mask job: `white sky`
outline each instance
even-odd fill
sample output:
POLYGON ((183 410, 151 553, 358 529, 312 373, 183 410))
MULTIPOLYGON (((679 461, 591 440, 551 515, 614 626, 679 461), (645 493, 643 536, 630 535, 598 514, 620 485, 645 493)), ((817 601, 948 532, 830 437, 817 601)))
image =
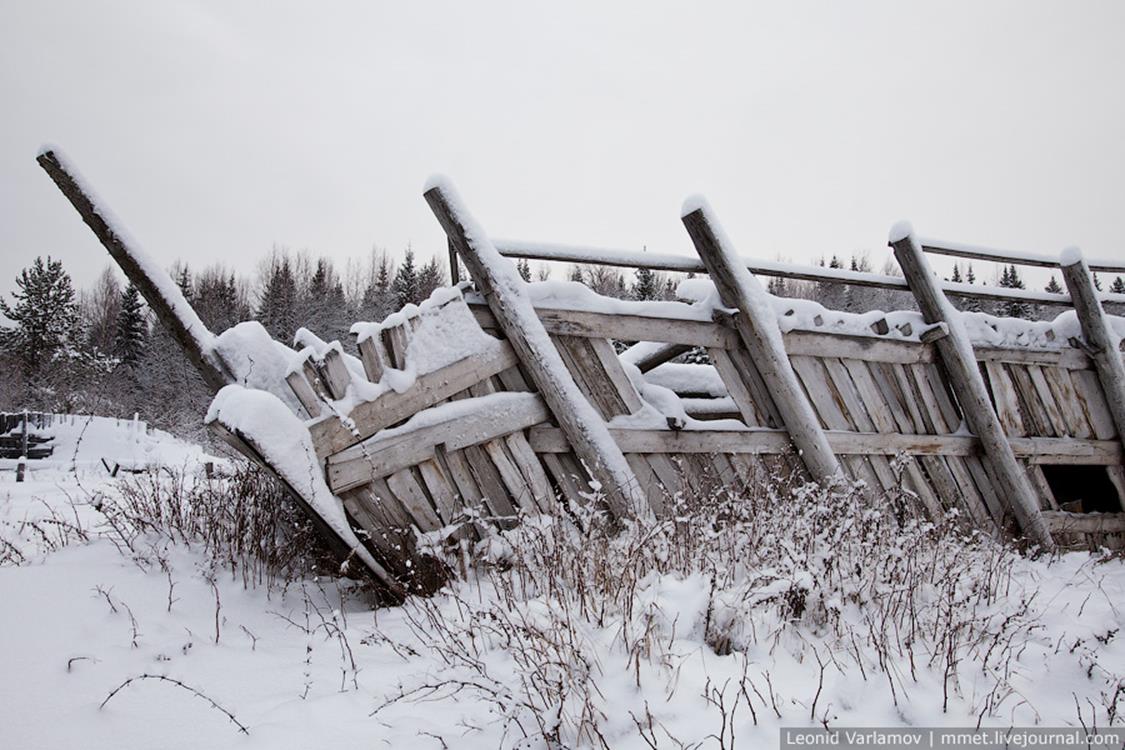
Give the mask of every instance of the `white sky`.
POLYGON ((431 172, 450 174, 476 215, 494 236, 689 253, 692 247, 677 217, 684 196, 707 194, 743 255, 801 259, 868 249, 879 266, 891 222, 908 217, 922 235, 1047 253, 1073 243, 1097 257, 1125 258, 1119 227, 1125 199, 1125 2, 636 2, 86 2, 0 0, 0 293, 11 288, 17 270, 41 253, 57 256, 84 285, 109 258, 33 160, 40 143, 61 145, 148 251, 167 264, 180 257, 200 266, 220 261, 247 273, 275 242, 343 259, 365 255, 374 243, 399 252, 409 240, 422 255, 444 250, 444 237, 420 195, 431 172))

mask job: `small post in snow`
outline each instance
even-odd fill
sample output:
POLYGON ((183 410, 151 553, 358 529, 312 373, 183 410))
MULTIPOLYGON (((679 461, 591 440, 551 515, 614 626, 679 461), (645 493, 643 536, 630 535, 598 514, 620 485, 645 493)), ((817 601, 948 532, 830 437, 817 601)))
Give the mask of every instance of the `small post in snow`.
POLYGON ((1037 497, 1025 472, 1018 462, 989 395, 974 354, 970 338, 959 314, 945 296, 910 225, 902 221, 891 229, 889 242, 926 323, 931 324, 945 323, 948 335, 937 338, 933 343, 948 375, 948 380, 960 406, 965 421, 980 441, 984 453, 994 470, 1001 498, 1014 515, 1023 533, 1046 550, 1053 550, 1055 546, 1048 527, 1040 511, 1037 497))
POLYGON ((1117 430, 1119 440, 1125 441, 1125 365, 1122 361, 1119 338, 1112 330, 1093 283, 1091 273, 1087 263, 1078 248, 1068 248, 1062 252, 1060 267, 1083 333, 1085 347, 1081 346, 1093 361, 1112 418, 1117 430))
POLYGON ((735 328, 775 403, 778 413, 810 476, 818 482, 829 483, 844 475, 814 410, 802 388, 782 343, 780 329, 763 291, 759 296, 760 285, 724 240, 722 231, 708 206, 695 201, 689 201, 681 218, 715 286, 724 305, 738 309, 739 313, 734 319, 735 328))
POLYGON ((21 449, 20 453, 22 460, 26 461, 28 453, 29 441, 29 427, 28 423, 29 417, 29 412, 24 409, 21 431, 21 449))

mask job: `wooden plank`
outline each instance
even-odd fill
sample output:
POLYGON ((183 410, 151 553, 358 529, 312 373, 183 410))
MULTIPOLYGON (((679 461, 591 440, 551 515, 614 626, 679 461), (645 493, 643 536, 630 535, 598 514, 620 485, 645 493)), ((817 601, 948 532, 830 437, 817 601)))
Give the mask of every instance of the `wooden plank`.
POLYGON ((329 348, 325 353, 321 367, 322 378, 333 399, 343 399, 350 383, 350 375, 344 362, 340 351, 335 348, 329 348))
POLYGON ((478 382, 514 365, 517 357, 509 345, 499 341, 496 347, 456 362, 433 372, 419 375, 411 388, 404 393, 389 391, 374 400, 357 405, 348 416, 355 426, 348 426, 335 416, 323 418, 310 426, 310 432, 319 457, 323 458, 366 439, 380 430, 402 421, 415 413, 444 400, 478 382))
POLYGON ((727 350, 712 348, 707 351, 728 393, 738 409, 742 419, 748 427, 766 426, 766 417, 759 409, 755 401, 727 350))
POLYGON ((1093 283, 1088 265, 1077 249, 1065 251, 1061 269, 1085 339, 1084 351, 1093 359, 1094 367, 1112 420, 1119 438, 1125 440, 1125 368, 1120 349, 1120 337, 1111 330, 1109 321, 1093 283))
POLYGON ((888 412, 897 426, 897 431, 903 433, 910 433, 917 432, 914 422, 904 405, 892 371, 895 366, 882 363, 869 363, 869 370, 874 381, 888 408, 888 412))
POLYGON ((842 412, 840 398, 828 382, 826 374, 818 358, 803 356, 793 356, 790 361, 793 369, 799 378, 808 400, 814 408, 814 412, 819 419, 818 423, 826 429, 846 430, 854 429, 842 412))
POLYGON ((1071 434, 1067 423, 1057 402, 1055 394, 1047 380, 1043 367, 1036 365, 1027 366, 1027 372, 1039 401, 1050 427, 1049 435, 1063 437, 1071 434))
POLYGON ((529 300, 522 281, 508 262, 501 257, 453 193, 442 185, 435 185, 426 191, 425 198, 484 297, 496 321, 559 425, 565 432, 577 455, 586 465, 600 485, 612 513, 618 517, 649 515, 648 503, 623 455, 613 442, 605 423, 581 393, 565 367, 529 300))
POLYGON ((1029 435, 1044 436, 1052 436, 1050 420, 1043 407, 1025 366, 1021 365, 1007 365, 1020 407, 1020 412, 1029 435))
POLYGON ((1070 513, 1062 511, 1044 511, 1042 515, 1052 533, 1125 533, 1125 513, 1070 513))
POLYGON ((373 383, 378 383, 382 379, 385 369, 383 359, 380 353, 380 347, 372 337, 366 337, 358 341, 357 346, 367 379, 373 383))
POLYGON ((531 487, 506 450, 502 440, 495 440, 485 443, 481 446, 495 467, 510 497, 514 499, 516 506, 524 513, 535 514, 539 512, 538 504, 533 495, 531 487))
POLYGON ((1066 425, 1066 430, 1063 434, 1082 439, 1088 439, 1094 436, 1089 421, 1074 389, 1070 372, 1065 369, 1057 367, 1040 367, 1042 372, 1053 394, 1055 403, 1058 407, 1066 425))
POLYGON ((517 507, 513 499, 508 493, 503 481, 496 467, 492 462, 482 447, 474 445, 466 448, 462 451, 470 472, 482 492, 484 500, 493 515, 498 518, 514 518, 517 514, 517 507))
POLYGON ((752 361, 751 366, 762 378, 807 470, 815 480, 828 482, 839 475, 841 470, 811 404, 802 389, 790 363, 769 299, 762 288, 730 246, 709 207, 688 205, 690 209, 681 218, 725 306, 736 308, 739 312, 735 319, 735 326, 741 340, 752 361))
POLYGON ((615 357, 610 364, 619 374, 618 381, 611 375, 595 350, 594 342, 599 341, 608 348, 607 340, 565 336, 553 336, 553 340, 564 362, 585 396, 606 421, 620 415, 630 414, 640 409, 643 404, 615 357))
MULTIPOLYGON (((665 430, 613 429, 610 434, 625 453, 690 454, 694 453, 789 454, 794 451, 784 431, 764 429, 742 430, 665 430)), ((971 435, 922 435, 895 433, 859 433, 847 431, 830 430, 825 433, 834 452, 844 455, 916 455, 977 456, 981 451, 978 439, 971 435)), ((1121 462, 1124 452, 1114 440, 1080 440, 1065 438, 1013 438, 1010 445, 1017 456, 1041 463, 1085 463, 1095 465, 1110 465, 1121 462)), ((557 428, 537 426, 528 430, 528 442, 538 455, 569 452, 569 445, 564 434, 557 428)))
POLYGON ((626 458, 632 468, 642 490, 647 496, 655 514, 658 519, 667 517, 666 493, 651 466, 643 454, 626 454, 626 458))
POLYGON ((470 470, 462 451, 447 451, 441 446, 436 446, 434 453, 435 460, 447 476, 449 476, 456 491, 462 508, 490 513, 491 509, 484 507, 483 495, 470 470))
POLYGON ((783 334, 785 349, 791 355, 800 355, 857 359, 872 362, 882 362, 904 364, 934 361, 934 355, 931 347, 921 343, 874 336, 861 336, 800 330, 795 330, 783 334))
POLYGON ((1111 415, 1096 373, 1089 371, 1071 372, 1071 381, 1096 439, 1109 439, 1119 435, 1111 415))
POLYGON ((1028 474, 1029 478, 1039 494, 1041 509, 1052 510, 1059 510, 1058 503, 1042 469, 1042 465, 1028 465, 1028 474))
MULTIPOLYGON (((710 321, 671 317, 657 314, 649 316, 536 306, 535 311, 547 332, 556 335, 614 339, 628 341, 650 341, 689 346, 731 348, 738 345, 737 334, 710 321)), ((481 327, 487 330, 500 330, 495 317, 483 304, 470 302, 470 306, 481 327)))
POLYGON ((406 510, 410 513, 413 523, 424 532, 433 531, 441 528, 442 523, 426 494, 422 489, 412 471, 406 468, 387 476, 385 480, 390 490, 406 510))
POLYGON ((896 431, 896 423, 889 406, 874 378, 867 362, 857 359, 844 359, 840 361, 848 372, 859 394, 860 399, 866 408, 866 412, 873 425, 875 431, 887 433, 896 431))
POLYGON ((585 506, 588 502, 586 496, 590 491, 586 475, 570 452, 559 452, 557 453, 543 453, 542 459, 549 472, 556 484, 563 499, 575 506, 585 506))
POLYGON ((842 410, 854 429, 861 432, 873 432, 877 430, 873 419, 864 403, 857 386, 853 381, 848 369, 841 359, 833 357, 825 357, 820 360, 828 376, 829 381, 843 405, 842 410))
POLYGON ((540 512, 549 513, 553 510, 554 493, 550 485, 550 481, 538 459, 527 440, 526 436, 522 431, 510 434, 504 437, 505 443, 514 460, 517 467, 524 476, 531 490, 533 499, 540 512))
POLYGON ((951 387, 963 409, 969 427, 978 437, 1000 483, 1001 495, 1015 515, 1023 532, 1046 550, 1053 549, 1054 543, 1040 513, 1034 492, 1008 441, 997 413, 992 406, 962 319, 945 297, 912 231, 901 225, 893 229, 890 244, 927 324, 945 323, 950 333, 934 343, 948 376, 951 387))
POLYGON ((634 365, 643 373, 647 372, 662 364, 670 361, 681 355, 693 350, 695 347, 689 344, 662 344, 635 361, 634 365))
POLYGON ((445 418, 415 429, 405 429, 378 433, 373 438, 327 457, 326 476, 330 487, 336 492, 364 484, 372 478, 384 476, 433 457, 434 446, 442 445, 446 450, 454 451, 494 439, 546 421, 549 414, 538 395, 527 393, 505 397, 498 405, 496 399, 480 398, 472 411, 454 410, 445 418))
MULTIPOLYGON (((417 470, 422 484, 432 499, 433 505, 443 523, 447 526, 454 523, 463 514, 463 507, 437 461, 432 459, 418 463, 417 470)), ((470 527, 463 526, 460 530, 454 534, 455 538, 468 538, 470 527)))
POLYGON ((319 399, 302 372, 293 371, 286 375, 286 382, 310 418, 320 418, 324 403, 319 399))
POLYGON ((896 365, 887 367, 894 386, 894 393, 910 418, 913 429, 917 434, 934 434, 934 429, 932 420, 928 418, 919 402, 920 398, 906 365, 896 365))

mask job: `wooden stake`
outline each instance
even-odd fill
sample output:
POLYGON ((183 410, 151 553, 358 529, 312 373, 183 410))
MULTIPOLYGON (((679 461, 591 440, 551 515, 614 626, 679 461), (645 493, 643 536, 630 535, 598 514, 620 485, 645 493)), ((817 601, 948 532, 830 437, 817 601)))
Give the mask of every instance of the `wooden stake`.
POLYGON ((733 322, 741 340, 773 399, 779 414, 806 468, 815 481, 828 482, 843 476, 839 463, 830 446, 824 431, 796 376, 785 350, 779 327, 763 291, 757 281, 738 259, 708 207, 701 206, 682 216, 682 220, 725 306, 738 308, 739 312, 733 322))
POLYGON ((1119 440, 1125 441, 1125 366, 1122 361, 1118 337, 1111 329, 1105 312, 1092 281, 1090 270, 1084 258, 1077 252, 1067 252, 1063 257, 1073 262, 1060 265, 1063 277, 1072 300, 1083 334, 1086 346, 1082 347, 1092 359, 1112 418, 1117 430, 1119 440))
POLYGON ((1037 495, 1017 460, 990 399, 976 360, 968 333, 958 312, 945 297, 911 228, 907 225, 897 225, 892 231, 889 243, 927 324, 945 323, 948 334, 935 340, 934 345, 944 365, 951 387, 959 402, 968 425, 977 436, 997 478, 999 493, 1026 535, 1047 550, 1053 549, 1055 545, 1038 505, 1037 495))
POLYGON ((138 289, 165 328, 182 347, 191 363, 200 373, 210 388, 215 392, 233 381, 222 361, 207 345, 213 337, 192 309, 171 277, 152 263, 138 248, 129 246, 129 239, 118 234, 102 207, 95 204, 94 199, 54 151, 46 151, 37 157, 38 162, 56 184, 117 263, 131 283, 138 289))
POLYGON ((449 188, 439 185, 426 190, 424 197, 490 308, 496 321, 579 458, 587 467, 605 495, 611 511, 618 517, 648 516, 651 511, 646 497, 624 456, 613 440, 606 424, 583 396, 534 310, 515 271, 500 264, 511 264, 497 253, 483 232, 460 205, 454 193, 449 188))

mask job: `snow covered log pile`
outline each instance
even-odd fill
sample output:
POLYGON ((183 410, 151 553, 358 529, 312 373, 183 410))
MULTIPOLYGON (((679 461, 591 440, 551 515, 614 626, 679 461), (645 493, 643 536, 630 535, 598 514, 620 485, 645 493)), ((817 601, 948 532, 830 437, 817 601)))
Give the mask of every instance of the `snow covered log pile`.
MULTIPOLYGON (((862 480, 897 517, 940 517, 953 510, 982 529, 1026 539, 1042 548, 1091 543, 1120 546, 1125 533, 1123 451, 1125 395, 1120 346, 1125 320, 1105 314, 1080 253, 1065 253, 1062 262, 1071 295, 1045 301, 1076 306, 1048 323, 957 312, 946 297, 967 292, 939 282, 928 267, 926 252, 944 252, 898 225, 890 238, 906 280, 843 272, 835 280, 910 288, 922 312, 846 314, 766 293, 704 202, 688 201, 682 218, 700 260, 493 243, 446 182, 432 181, 424 195, 473 279, 378 322, 353 325, 357 357, 302 330, 294 348, 271 340, 256 323, 243 323, 217 336, 205 330, 170 280, 148 260, 57 154, 47 151, 39 160, 159 314, 219 391, 206 420, 239 450, 275 472, 339 548, 395 591, 431 590, 445 579, 445 567, 425 553, 428 545, 470 543, 524 515, 596 507, 617 518, 672 515, 682 501, 726 488, 741 492, 790 473, 819 481, 862 480), (678 302, 642 302, 603 298, 577 282, 523 282, 505 255, 663 268, 680 263, 710 276, 681 283, 678 302), (687 349, 703 349, 708 364, 681 364, 670 361, 687 349), (620 356, 614 342, 632 344, 620 356)), ((993 290, 981 295, 1007 297, 1019 290, 993 290)))

